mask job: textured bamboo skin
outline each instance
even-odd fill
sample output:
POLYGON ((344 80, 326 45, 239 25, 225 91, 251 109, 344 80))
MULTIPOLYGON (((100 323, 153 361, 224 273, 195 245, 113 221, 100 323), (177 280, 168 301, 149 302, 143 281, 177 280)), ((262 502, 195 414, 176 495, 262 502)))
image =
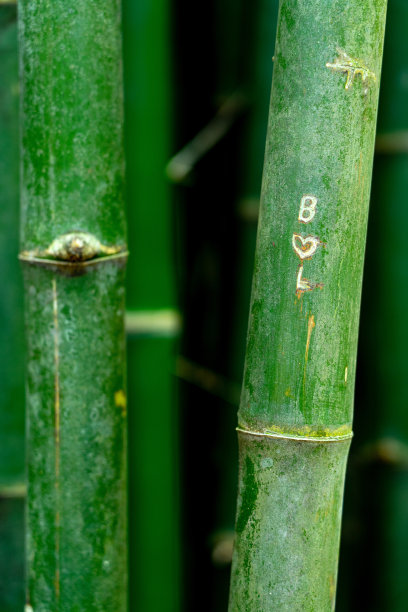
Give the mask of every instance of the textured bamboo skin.
POLYGON ((36 612, 75 610, 113 610, 123 612, 127 609, 126 509, 126 411, 124 314, 125 302, 124 279, 125 243, 122 86, 119 2, 115 0, 84 1, 68 7, 63 1, 32 0, 22 2, 19 9, 22 95, 22 223, 21 242, 25 284, 28 367, 27 390, 27 446, 28 478, 27 540, 27 601, 36 612), (63 253, 46 252, 52 242, 63 234, 82 232, 89 240, 118 251, 115 259, 97 251, 97 261, 84 261, 80 253, 74 263, 63 253))
POLYGON ((242 401, 239 414, 239 425, 259 431, 278 430, 307 434, 310 428, 321 436, 351 431, 357 335, 362 270, 373 152, 385 14, 385 0, 356 3, 349 0, 340 0, 330 3, 330 9, 319 2, 285 0, 281 2, 264 172, 242 401), (301 262, 292 245, 293 234, 317 237, 321 242, 310 259, 304 259, 303 277, 324 287, 296 294, 297 276, 301 262), (326 67, 326 63, 335 63, 339 47, 376 75, 364 83, 358 74, 349 89, 345 88, 347 75, 326 67), (317 197, 315 217, 308 224, 298 221, 301 199, 306 194, 317 197), (361 31, 355 24, 365 24, 361 31))
POLYGON ((327 611, 333 609, 336 581, 344 476, 350 440, 337 443, 303 442, 298 440, 239 434, 240 460, 240 491, 238 502, 236 529, 237 538, 232 576, 232 583, 237 587, 231 591, 230 610, 245 612, 249 610, 310 611, 318 610, 327 611))
POLYGON ((28 524, 27 547, 28 575, 28 599, 35 611, 64 610, 126 610, 126 501, 125 486, 126 418, 124 364, 125 346, 123 325, 124 303, 124 269, 115 263, 102 263, 86 268, 85 274, 69 277, 45 268, 28 265, 25 271, 28 361, 27 396, 28 418, 27 464, 28 468, 28 524))
POLYGON ((125 245, 125 220, 123 200, 123 106, 121 57, 120 4, 117 0, 83 0, 69 6, 62 0, 23 0, 19 5, 20 54, 22 86, 22 237, 22 248, 26 250, 44 249, 58 236, 68 231, 79 230, 93 234, 104 244, 125 245))
POLYGON ((345 468, 351 433, 359 309, 386 6, 385 0, 319 2, 315 0, 281 0, 263 181, 243 388, 239 416, 240 436, 252 441, 252 433, 262 434, 257 443, 241 443, 239 508, 231 587, 230 610, 295 610, 326 611, 334 608, 341 507, 345 468), (239 529, 245 497, 253 499, 245 529, 239 529), (292 528, 282 557, 281 534, 275 524, 292 528), (268 451, 271 464, 268 468, 259 463, 268 451), (250 479, 245 467, 248 457, 254 467, 250 479), (322 554, 328 563, 318 561, 322 554))

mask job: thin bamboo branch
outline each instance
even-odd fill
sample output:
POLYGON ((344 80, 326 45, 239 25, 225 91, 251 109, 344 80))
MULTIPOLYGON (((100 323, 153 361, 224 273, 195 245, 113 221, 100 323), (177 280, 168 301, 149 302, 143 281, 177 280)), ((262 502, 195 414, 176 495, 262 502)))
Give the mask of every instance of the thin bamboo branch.
POLYGON ((234 406, 238 406, 240 395, 240 386, 218 373, 211 370, 199 364, 195 363, 181 355, 178 355, 176 373, 179 378, 185 381, 195 385, 200 388, 234 406))
POLYGON ((177 153, 171 158, 166 167, 166 173, 169 179, 176 183, 181 183, 188 177, 200 159, 210 151, 227 134, 246 107, 245 98, 241 93, 236 93, 232 95, 221 105, 216 114, 206 126, 189 142, 177 153))
POLYGON ((385 154, 389 154, 408 153, 408 130, 401 130, 388 133, 382 133, 377 135, 375 149, 376 153, 385 154))
POLYGON ((363 262, 386 5, 385 0, 337 0, 329 9, 319 0, 281 0, 267 141, 243 390, 239 414, 240 480, 230 604, 230 610, 329 610, 334 608, 344 474, 351 435, 356 348, 363 262))
POLYGON ((23 0, 19 8, 22 96, 22 200, 21 257, 25 278, 28 358, 27 393, 27 453, 28 457, 27 610, 113 610, 123 612, 127 609, 126 523, 126 420, 124 316, 124 266, 127 256, 123 199, 123 133, 120 14, 117 0, 86 0, 68 9, 63 0, 23 0))

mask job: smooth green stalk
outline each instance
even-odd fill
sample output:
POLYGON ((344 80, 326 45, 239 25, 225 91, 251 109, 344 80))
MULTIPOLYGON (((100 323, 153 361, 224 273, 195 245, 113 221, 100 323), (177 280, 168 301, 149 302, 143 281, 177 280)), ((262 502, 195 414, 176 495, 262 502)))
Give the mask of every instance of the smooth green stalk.
POLYGON ((36 612, 72 610, 127 610, 126 528, 126 418, 124 317, 124 265, 126 258, 123 194, 122 100, 120 14, 117 0, 87 0, 69 7, 61 0, 23 0, 19 6, 22 97, 22 218, 21 244, 26 294, 27 360, 27 426, 28 499, 27 518, 27 604, 36 612))
POLYGON ((24 604, 24 498, 13 497, 0 497, 0 540, 1 544, 0 555, 0 609, 4 612, 14 612, 17 610, 23 610, 24 604))
POLYGON ((317 0, 281 0, 267 141, 244 379, 239 417, 241 457, 236 546, 233 560, 230 610, 326 610, 334 608, 341 507, 345 465, 351 437, 356 350, 363 261, 386 6, 386 0, 373 0, 363 3, 352 0, 335 0, 329 9, 317 0))
POLYGON ((0 7, 0 51, 2 59, 0 66, 0 120, 1 124, 0 153, 0 191, 1 195, 0 218, 0 255, 3 286, 0 303, 0 319, 3 323, 0 327, 0 373, 2 380, 0 387, 0 489, 6 486, 11 486, 24 481, 24 370, 23 291, 18 260, 18 202, 19 198, 18 127, 18 73, 16 7, 0 7))
POLYGON ((0 253, 2 284, 0 299, 0 508, 0 611, 13 612, 24 607, 24 553, 23 549, 24 535, 24 449, 24 358, 23 291, 19 266, 17 258, 18 250, 18 87, 17 32, 16 7, 0 6, 0 192, 1 196, 0 217, 0 253))
POLYGON ((170 46, 170 6, 168 1, 125 0, 123 4, 124 16, 124 49, 127 198, 130 258, 127 279, 127 314, 129 389, 129 582, 130 610, 171 612, 180 608, 181 589, 180 580, 180 540, 178 478, 178 421, 174 383, 176 337, 181 326, 175 308, 173 246, 174 238, 170 186, 165 176, 165 166, 171 153, 172 88, 170 46))

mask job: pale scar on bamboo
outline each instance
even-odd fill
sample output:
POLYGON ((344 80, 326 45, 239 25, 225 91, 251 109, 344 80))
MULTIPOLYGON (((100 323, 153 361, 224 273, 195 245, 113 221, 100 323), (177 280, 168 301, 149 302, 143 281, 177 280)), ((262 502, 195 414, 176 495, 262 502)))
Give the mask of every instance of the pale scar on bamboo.
MULTIPOLYGON (((303 292, 310 291, 318 287, 323 288, 322 283, 314 283, 303 277, 304 261, 310 259, 315 253, 320 245, 324 246, 318 237, 311 235, 304 236, 295 232, 292 236, 292 245, 295 252, 300 259, 300 263, 298 268, 296 284, 296 293, 299 298, 303 292)), ((349 56, 342 48, 337 47, 338 56, 333 63, 327 62, 326 67, 334 71, 347 74, 345 89, 347 90, 351 88, 357 75, 360 75, 363 83, 368 85, 371 82, 376 82, 376 75, 366 66, 362 60, 349 56)), ((316 214, 316 209, 318 200, 316 196, 312 195, 304 195, 301 200, 298 218, 298 221, 304 224, 312 222, 316 214)), ((364 93, 369 92, 366 86, 364 93)), ((347 381, 347 372, 345 377, 347 381)))
MULTIPOLYGON (((376 75, 366 66, 362 60, 349 56, 345 51, 338 47, 336 48, 338 56, 333 63, 327 62, 326 67, 332 70, 347 74, 345 89, 347 90, 351 88, 357 75, 360 75, 363 83, 369 86, 370 82, 376 82, 376 75)), ((363 91, 364 95, 368 93, 368 86, 363 91)))
MULTIPOLYGON (((323 244, 318 237, 311 235, 304 236, 295 232, 292 236, 292 246, 301 263, 298 268, 296 284, 296 294, 300 297, 303 292, 312 290, 318 287, 321 288, 324 286, 320 283, 314 283, 303 277, 303 271, 304 261, 312 258, 319 246, 323 244)), ((298 221, 304 224, 312 222, 316 214, 318 200, 316 196, 312 195, 304 195, 301 200, 298 217, 298 221)))

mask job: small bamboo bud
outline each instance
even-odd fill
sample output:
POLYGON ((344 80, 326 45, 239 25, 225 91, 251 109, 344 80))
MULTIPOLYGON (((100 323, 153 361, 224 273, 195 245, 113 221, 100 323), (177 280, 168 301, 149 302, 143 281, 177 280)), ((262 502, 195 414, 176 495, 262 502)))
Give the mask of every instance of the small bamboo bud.
POLYGON ((94 235, 84 232, 71 232, 58 237, 53 241, 45 252, 45 255, 53 257, 59 260, 77 262, 86 261, 100 256, 117 254, 121 251, 121 247, 112 247, 104 246, 94 235))

